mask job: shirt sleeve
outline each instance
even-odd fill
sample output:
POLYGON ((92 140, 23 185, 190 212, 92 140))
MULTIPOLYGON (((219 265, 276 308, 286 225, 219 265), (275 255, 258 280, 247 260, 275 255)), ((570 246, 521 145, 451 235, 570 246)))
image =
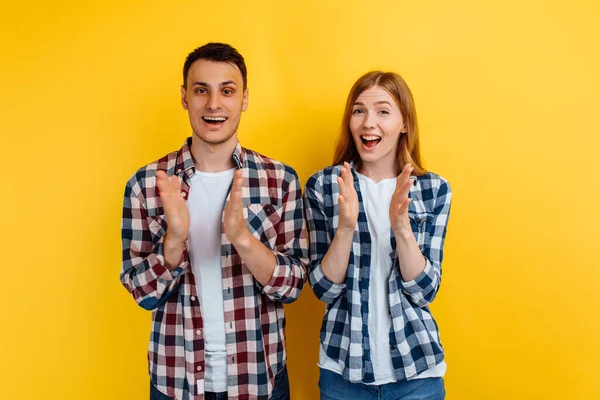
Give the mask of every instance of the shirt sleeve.
POLYGON ((296 172, 288 167, 286 173, 288 185, 282 200, 282 216, 278 227, 276 243, 273 250, 276 260, 276 265, 270 281, 262 288, 262 292, 272 300, 290 304, 298 298, 307 279, 306 272, 306 266, 308 262, 308 248, 305 221, 303 217, 303 203, 299 181, 296 172))
POLYGON ((422 252, 426 262, 425 270, 413 280, 409 281, 401 281, 402 290, 417 306, 422 307, 426 306, 433 301, 439 289, 441 278, 441 265, 443 258, 443 250, 450 210, 452 193, 449 185, 447 181, 443 180, 437 192, 433 213, 433 218, 427 225, 426 239, 422 252))
POLYGON ((338 284, 328 279, 323 272, 321 263, 328 250, 332 240, 330 225, 331 221, 326 212, 321 188, 322 184, 318 182, 323 179, 321 174, 321 180, 314 176, 310 178, 306 185, 304 199, 306 217, 310 243, 309 250, 309 283, 318 299, 323 301, 328 304, 332 304, 339 296, 346 291, 346 283, 338 284))
POLYGON ((149 310, 155 309, 165 302, 179 283, 180 278, 189 262, 183 259, 175 269, 170 271, 166 267, 163 252, 164 234, 154 244, 149 225, 147 211, 144 206, 144 201, 139 189, 139 183, 134 176, 126 185, 124 196, 121 231, 122 243, 122 268, 120 276, 121 282, 142 308, 149 310))

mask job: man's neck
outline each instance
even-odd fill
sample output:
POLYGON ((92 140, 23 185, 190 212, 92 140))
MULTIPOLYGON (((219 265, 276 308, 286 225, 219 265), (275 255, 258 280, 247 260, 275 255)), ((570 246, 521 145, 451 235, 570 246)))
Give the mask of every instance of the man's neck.
POLYGON ((228 170, 235 167, 235 164, 232 156, 238 141, 237 139, 237 135, 233 135, 228 141, 218 144, 210 144, 205 142, 194 136, 192 138, 191 152, 196 170, 204 172, 219 172, 228 170))

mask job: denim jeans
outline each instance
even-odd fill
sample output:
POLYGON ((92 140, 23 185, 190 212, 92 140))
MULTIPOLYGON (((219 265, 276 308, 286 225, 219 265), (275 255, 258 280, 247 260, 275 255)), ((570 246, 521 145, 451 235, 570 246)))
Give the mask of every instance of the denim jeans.
POLYGON ((445 391, 443 378, 434 378, 416 379, 391 383, 382 385, 367 385, 360 383, 350 383, 341 375, 325 369, 320 369, 319 387, 321 400, 429 400, 443 400, 445 397, 445 391))
MULTIPOLYGON (((270 400, 290 400, 289 389, 289 382, 287 370, 287 365, 282 370, 278 372, 275 378, 273 390, 270 400)), ((172 400, 172 398, 159 391, 151 381, 150 386, 150 400, 172 400)), ((205 400, 227 400, 227 392, 216 393, 210 392, 205 392, 205 400)))

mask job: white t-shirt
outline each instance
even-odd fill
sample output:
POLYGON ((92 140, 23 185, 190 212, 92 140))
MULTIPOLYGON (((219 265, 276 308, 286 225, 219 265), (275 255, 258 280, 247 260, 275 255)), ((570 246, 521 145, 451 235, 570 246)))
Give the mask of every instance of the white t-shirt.
MULTIPOLYGON (((368 327, 372 360, 375 380, 372 385, 380 385, 396 381, 391 357, 389 335, 392 323, 389 311, 388 292, 388 280, 392 266, 392 261, 390 257, 392 250, 390 239, 391 227, 389 216, 389 207, 393 193, 396 187, 396 178, 384 179, 376 183, 368 177, 357 173, 364 207, 367 217, 372 249, 370 270, 368 327)), ((341 374, 342 370, 336 362, 328 357, 321 346, 319 367, 341 374)), ((416 379, 434 377, 444 377, 447 365, 443 362, 414 377, 416 379)))
POLYGON ((205 373, 204 390, 211 392, 227 392, 227 362, 225 324, 224 320, 222 278, 221 249, 221 228, 222 214, 228 191, 233 179, 235 168, 223 172, 211 173, 196 171, 190 181, 190 190, 187 202, 190 218, 190 226, 188 242, 190 247, 190 259, 195 280, 203 316, 205 348, 205 373))

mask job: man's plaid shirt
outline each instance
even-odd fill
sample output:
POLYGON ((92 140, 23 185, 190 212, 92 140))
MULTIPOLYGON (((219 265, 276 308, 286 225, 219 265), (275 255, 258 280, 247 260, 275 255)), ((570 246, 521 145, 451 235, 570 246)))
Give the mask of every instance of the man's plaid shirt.
MULTIPOLYGON (((223 232, 221 238, 222 278, 228 371, 228 399, 267 399, 272 390, 274 377, 286 363, 284 303, 290 303, 297 299, 306 280, 307 246, 301 191, 297 175, 293 169, 281 163, 244 148, 238 143, 233 155, 236 166, 244 171, 243 199, 248 227, 252 234, 274 252, 277 262, 272 278, 264 288, 254 278, 223 232)), ((187 242, 180 265, 170 272, 164 265, 163 246, 167 225, 156 184, 156 170, 164 170, 170 176, 176 174, 182 182, 182 196, 187 199, 190 179, 195 172, 188 139, 180 150, 172 153, 138 170, 125 187, 122 223, 122 263, 121 282, 141 307, 152 311, 153 322, 148 355, 149 368, 152 382, 160 391, 177 400, 192 399, 204 399, 197 386, 197 381, 204 378, 205 370, 203 320, 194 277, 190 263, 187 242)))
MULTIPOLYGON (((317 172, 307 181, 304 197, 307 223, 310 241, 309 283, 317 297, 326 303, 326 310, 320 333, 321 344, 328 357, 338 362, 346 379, 353 382, 374 383, 374 377, 368 330, 370 269, 372 249, 366 213, 363 205, 359 182, 352 165, 355 186, 359 201, 359 214, 350 254, 346 282, 342 284, 336 284, 327 279, 323 272, 321 263, 334 237, 339 221, 338 207, 339 187, 335 177, 340 176, 341 166, 333 166, 317 172)), ((427 306, 433 300, 439 289, 443 248, 451 201, 450 185, 442 178, 430 172, 417 178, 410 192, 409 216, 412 229, 426 262, 425 270, 413 281, 404 281, 401 276, 396 251, 395 237, 390 229, 391 255, 393 265, 388 281, 388 298, 392 324, 389 334, 393 368, 397 380, 409 379, 441 362, 444 357, 437 326, 427 306)))

